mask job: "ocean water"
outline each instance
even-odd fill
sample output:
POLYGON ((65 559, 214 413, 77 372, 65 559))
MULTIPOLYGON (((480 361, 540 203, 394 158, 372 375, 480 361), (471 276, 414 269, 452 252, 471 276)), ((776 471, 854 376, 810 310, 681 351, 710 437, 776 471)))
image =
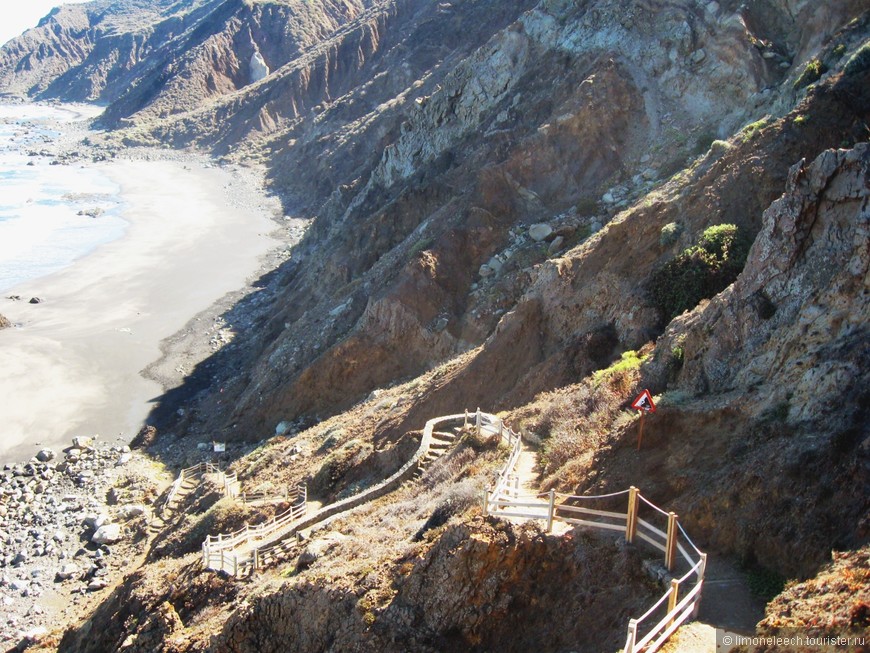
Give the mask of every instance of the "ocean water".
POLYGON ((25 105, 0 105, 0 292, 14 291, 15 285, 62 270, 98 246, 118 238, 124 233, 127 224, 121 217, 120 188, 95 165, 77 162, 67 165, 52 165, 53 157, 40 155, 57 136, 58 123, 68 123, 94 116, 99 111, 93 107, 25 105))

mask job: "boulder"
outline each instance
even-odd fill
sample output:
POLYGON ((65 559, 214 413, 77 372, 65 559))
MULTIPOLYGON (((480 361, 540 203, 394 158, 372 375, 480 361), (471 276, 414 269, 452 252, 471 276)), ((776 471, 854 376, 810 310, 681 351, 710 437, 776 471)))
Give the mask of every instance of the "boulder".
POLYGON ((110 521, 108 515, 104 514, 100 514, 98 515, 89 515, 84 518, 83 522, 85 527, 95 531, 110 521))
POLYGON ((72 441, 74 448, 83 449, 88 449, 93 447, 93 438, 89 436, 75 436, 72 441))
POLYGON ((80 570, 78 566, 72 563, 67 563, 57 572, 55 581, 60 582, 64 581, 74 577, 80 574, 80 570))
POLYGON ((0 329, 8 328, 12 326, 12 324, 5 316, 1 315, 0 316, 0 329))
POLYGON ((124 506, 124 507, 119 510, 120 514, 123 519, 131 519, 135 517, 141 516, 145 514, 145 508, 143 505, 135 504, 124 506))
POLYGON ((529 237, 536 242, 540 242, 544 240, 552 234, 553 230, 551 226, 543 223, 540 223, 529 226, 529 237))
POLYGON ((100 526, 91 538, 91 541, 97 544, 111 544, 120 541, 122 538, 121 526, 119 524, 111 523, 100 526))
POLYGON ((255 51, 250 60, 250 79, 251 83, 257 82, 269 75, 270 71, 268 66, 259 51, 255 51))
POLYGON ((498 275, 501 271, 503 267, 503 263, 500 259, 496 257, 492 257, 486 264, 493 272, 494 274, 498 275))
POLYGON ((44 301, 42 298, 36 297, 32 297, 29 301, 30 304, 38 304, 43 302, 44 301))
POLYGON ((561 249, 563 245, 565 240, 563 236, 557 236, 550 244, 548 248, 548 254, 552 255, 556 253, 561 249))

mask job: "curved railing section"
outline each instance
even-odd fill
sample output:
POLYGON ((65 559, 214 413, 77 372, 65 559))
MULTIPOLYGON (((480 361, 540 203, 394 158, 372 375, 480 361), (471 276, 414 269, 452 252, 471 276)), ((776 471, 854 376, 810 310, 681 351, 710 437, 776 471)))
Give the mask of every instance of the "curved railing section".
MULTIPOLYGON (((624 653, 655 653, 680 625, 697 614, 708 556, 698 549, 680 524, 675 513, 665 511, 652 503, 634 486, 619 492, 594 496, 569 495, 552 491, 535 494, 521 494, 515 467, 522 451, 522 438, 499 418, 478 410, 474 413, 466 413, 436 418, 426 422, 418 450, 398 471, 377 485, 356 495, 328 505, 309 515, 304 514, 307 497, 304 486, 296 488, 291 508, 260 526, 248 526, 234 533, 209 536, 203 544, 203 557, 206 568, 224 571, 235 576, 246 575, 262 567, 267 560, 275 559, 284 541, 301 530, 348 512, 391 491, 414 474, 429 451, 435 427, 449 422, 462 420, 464 429, 472 422, 478 434, 496 434, 511 447, 508 459, 496 476, 494 486, 483 493, 483 514, 519 519, 545 521, 548 533, 556 522, 623 533, 627 543, 643 542, 662 553, 664 566, 672 576, 667 590, 642 616, 630 619, 624 653)), ((252 501, 263 500, 260 495, 239 495, 252 501)), ((182 482, 185 473, 196 473, 196 466, 183 471, 179 478, 182 482)))
MULTIPOLYGON (((464 426, 468 425, 469 415, 467 411, 462 414, 452 415, 429 420, 425 425, 420 444, 414 455, 396 472, 380 483, 360 493, 325 506, 310 515, 276 520, 256 532, 256 537, 248 537, 249 533, 257 527, 247 527, 236 533, 209 537, 203 544, 203 558, 206 568, 224 571, 234 576, 246 575, 263 567, 283 541, 301 530, 350 511, 391 491, 410 478, 423 461, 431 446, 435 427, 450 422, 463 420, 464 426)), ((482 415, 478 410, 477 424, 481 425, 482 415)))
POLYGON ((215 464, 207 462, 201 462, 195 465, 182 469, 171 486, 166 498, 160 506, 161 513, 167 511, 170 505, 178 496, 182 486, 187 479, 196 478, 201 482, 203 477, 207 474, 214 474, 218 475, 223 490, 228 496, 232 496, 233 483, 237 481, 236 474, 227 475, 215 464))
POLYGON ((249 564, 257 568, 257 551, 255 547, 249 557, 240 557, 233 550, 242 546, 249 547, 267 539, 275 532, 300 519, 306 514, 307 500, 307 487, 299 484, 290 495, 291 506, 286 510, 263 523, 255 526, 246 525, 236 532, 207 536, 202 546, 204 564, 207 569, 222 570, 235 576, 249 564))
MULTIPOLYGON (((699 550, 679 523, 677 514, 663 510, 648 500, 633 486, 626 490, 598 496, 581 496, 558 493, 552 490, 545 493, 520 495, 518 489, 518 479, 513 471, 520 452, 514 448, 506 466, 499 472, 494 488, 484 493, 484 514, 521 519, 545 521, 548 533, 556 521, 575 526, 583 526, 623 533, 627 543, 643 541, 664 554, 663 562, 669 573, 682 575, 672 577, 668 588, 660 599, 640 617, 630 619, 624 653, 652 653, 658 650, 680 625, 697 614, 706 569, 707 555, 699 550), (625 513, 613 507, 621 501, 620 497, 625 497, 625 513)), ((502 426, 502 432, 513 433, 502 426)))

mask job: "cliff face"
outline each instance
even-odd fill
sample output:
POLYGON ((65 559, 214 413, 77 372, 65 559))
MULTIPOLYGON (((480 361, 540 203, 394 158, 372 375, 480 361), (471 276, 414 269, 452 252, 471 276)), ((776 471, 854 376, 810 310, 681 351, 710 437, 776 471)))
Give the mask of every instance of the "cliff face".
MULTIPOLYGON (((231 414, 219 411, 213 425, 233 423, 263 434, 280 420, 302 414, 322 414, 349 405, 377 387, 416 374, 450 356, 470 350, 494 334, 497 324, 514 335, 486 346, 487 365, 514 351, 510 338, 523 338, 523 359, 494 384, 481 384, 475 372, 445 390, 453 399, 422 405, 413 418, 462 397, 472 403, 509 405, 528 400, 541 390, 559 385, 593 363, 561 355, 591 333, 612 326, 621 347, 636 347, 661 332, 661 319, 648 297, 642 280, 712 224, 731 221, 754 237, 763 211, 782 191, 788 167, 801 158, 814 158, 822 149, 860 138, 861 100, 847 96, 810 98, 811 121, 762 124, 707 152, 711 140, 800 97, 792 88, 803 64, 788 64, 788 41, 778 45, 750 31, 753 16, 686 7, 655 11, 633 9, 628 32, 621 3, 604 3, 582 10, 570 4, 541 3, 445 74, 441 68, 397 96, 393 106, 353 120, 361 91, 350 92, 286 133, 292 145, 277 145, 273 182, 318 216, 286 272, 282 294, 251 345, 261 362, 247 380, 227 379, 239 397, 231 414), (616 216, 616 220, 586 244, 589 253, 532 269, 548 255, 527 236, 528 225, 544 219, 564 233, 562 249, 575 245, 616 216), (665 248, 659 244, 661 227, 674 220, 684 227, 681 239, 665 248), (480 267, 494 259, 500 273, 483 278, 480 267), (692 167, 665 186, 661 181, 687 165, 692 167), (781 93, 764 90, 780 83, 781 93), (522 305, 517 315, 502 315, 522 305)), ((780 28, 801 42, 800 25, 820 20, 808 2, 780 28)), ((858 45, 863 28, 853 27, 825 47, 832 53, 839 43, 858 45)))
MULTIPOLYGON (((639 486, 658 503, 675 507, 705 546, 794 575, 811 575, 832 547, 855 548, 866 542, 870 468, 867 439, 868 146, 870 115, 870 17, 865 2, 592 0, 471 0, 433 3, 420 0, 146 3, 127 18, 103 1, 61 11, 1 51, 0 74, 7 91, 109 102, 98 146, 110 154, 125 145, 157 143, 204 148, 229 161, 266 163, 270 187, 283 194, 287 214, 310 219, 308 234, 250 305, 252 325, 164 398, 152 417, 164 437, 261 441, 284 422, 308 425, 328 417, 378 447, 434 417, 477 405, 511 411, 517 421, 538 413, 545 454, 554 454, 559 432, 578 428, 580 407, 596 413, 597 372, 629 348, 650 351, 635 379, 663 398, 642 457, 632 445, 636 423, 617 407, 590 432, 569 465, 549 471, 548 484, 578 492, 639 486), (740 276, 669 313, 656 301, 653 282, 673 261, 706 259, 697 246, 710 226, 734 224, 749 253, 740 276), (390 387, 391 400, 361 422, 348 409, 390 387)), ((369 571, 340 586, 293 581, 280 590, 267 581, 243 602, 213 643, 215 650, 271 650, 286 632, 312 650, 329 650, 333 635, 379 648, 512 647, 508 629, 480 629, 479 607, 499 600, 459 579, 468 568, 502 581, 507 569, 520 569, 503 591, 527 595, 534 574, 524 551, 564 560, 566 544, 519 539, 497 554, 488 527, 479 532, 449 531, 407 569, 395 549, 381 559, 392 580, 372 612, 358 602, 369 571), (458 603, 435 587, 444 578, 463 595, 458 603), (408 628, 425 621, 424 636, 408 628)), ((213 583, 199 576, 189 592, 174 586, 136 603, 152 615, 147 628, 131 620, 93 640, 109 648, 132 638, 130 651, 189 636, 205 647, 208 601, 187 600, 213 583)), ((103 609, 100 624, 156 579, 153 569, 132 580, 103 609)), ((68 650, 94 650, 85 629, 67 635, 68 650)), ((540 608, 523 604, 522 618, 532 625, 540 608)))
POLYGON ((64 7, 50 14, 37 26, 6 46, 0 59, 1 90, 11 93, 25 93, 38 99, 61 97, 68 100, 108 102, 109 107, 103 119, 107 125, 116 126, 123 120, 164 117, 196 109, 206 100, 231 93, 256 81, 250 62, 258 51, 269 67, 277 68, 308 50, 365 9, 366 3, 341 0, 315 4, 304 2, 262 4, 228 0, 110 2, 101 0, 83 5, 64 7))

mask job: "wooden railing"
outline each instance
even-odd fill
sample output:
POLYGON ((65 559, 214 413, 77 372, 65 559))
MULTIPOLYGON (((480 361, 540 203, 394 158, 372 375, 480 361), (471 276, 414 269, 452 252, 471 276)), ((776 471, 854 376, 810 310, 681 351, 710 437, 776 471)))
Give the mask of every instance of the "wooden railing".
POLYGON ((708 556, 697 548, 679 523, 676 513, 664 511, 644 497, 636 487, 609 494, 593 496, 569 495, 552 491, 522 496, 519 491, 519 480, 514 470, 522 450, 522 437, 506 426, 502 419, 478 410, 474 413, 467 412, 427 421, 418 450, 400 470, 374 487, 354 496, 326 506, 309 516, 304 515, 306 494, 303 486, 297 489, 296 500, 291 508, 262 525, 252 527, 247 525, 237 532, 208 537, 203 544, 203 557, 206 568, 224 571, 234 576, 244 575, 261 567, 263 560, 276 557, 286 538, 302 529, 351 510, 386 493, 411 476, 429 450, 435 425, 461 419, 466 429, 472 421, 478 435, 485 432, 496 434, 511 447, 507 462, 497 475, 494 486, 483 493, 483 510, 496 516, 545 521, 548 533, 556 522, 620 532, 629 544, 639 540, 662 552, 664 565, 671 574, 682 573, 671 578, 668 588, 658 601, 639 617, 630 619, 624 653, 655 653, 680 625, 697 614, 708 556), (654 520, 663 521, 661 529, 655 525, 654 520), (626 505, 624 513, 618 506, 626 505), (241 546, 251 547, 239 552, 241 546), (623 495, 628 501, 621 504, 623 495))
MULTIPOLYGON (((423 460, 431 447, 435 427, 446 422, 464 420, 464 427, 468 426, 470 415, 467 411, 463 414, 451 415, 429 420, 425 425, 420 444, 414 455, 396 472, 376 485, 360 493, 328 505, 309 515, 303 515, 293 518, 286 514, 262 527, 248 527, 234 533, 209 536, 203 544, 203 557, 206 568, 225 571, 235 576, 245 575, 261 568, 264 561, 275 558, 276 551, 282 547, 285 540, 301 530, 350 511, 391 491, 400 484, 411 477, 423 460)), ((497 432, 492 425, 498 419, 478 412, 474 417, 478 431, 485 430, 497 432), (494 422, 488 423, 490 417, 494 422)))
MULTIPOLYGON (((683 573, 678 577, 672 577, 664 595, 639 618, 630 619, 624 653, 655 653, 680 625, 697 614, 708 556, 696 547, 680 524, 676 513, 666 512, 648 500, 633 486, 627 490, 598 496, 575 496, 550 491, 533 495, 520 495, 514 469, 520 450, 514 447, 508 462, 499 474, 494 488, 484 493, 484 514, 491 513, 496 516, 545 521, 547 532, 551 531, 554 521, 623 533, 628 544, 641 540, 663 553, 663 564, 670 573, 683 573), (625 513, 615 507, 623 495, 627 498, 625 513), (642 625, 652 623, 644 635, 642 625), (659 520, 664 529, 654 525, 654 520, 659 520)), ((502 432, 513 433, 502 426, 502 432)))
MULTIPOLYGON (((226 477, 218 466, 208 462, 201 462, 192 466, 180 470, 178 476, 171 486, 166 498, 161 506, 161 512, 165 511, 176 497, 181 487, 185 481, 193 477, 198 477, 201 479, 204 474, 211 473, 222 475, 221 480, 225 494, 227 491, 226 477)), ((233 475, 233 481, 235 481, 235 475, 233 475)))
POLYGON ((267 540, 271 535, 303 517, 307 510, 307 487, 300 484, 291 494, 292 503, 288 509, 265 522, 255 526, 247 524, 241 529, 232 533, 207 536, 202 546, 204 564, 207 569, 222 570, 235 576, 249 567, 258 568, 257 549, 241 552, 234 551, 242 546, 249 547, 253 544, 267 540))

